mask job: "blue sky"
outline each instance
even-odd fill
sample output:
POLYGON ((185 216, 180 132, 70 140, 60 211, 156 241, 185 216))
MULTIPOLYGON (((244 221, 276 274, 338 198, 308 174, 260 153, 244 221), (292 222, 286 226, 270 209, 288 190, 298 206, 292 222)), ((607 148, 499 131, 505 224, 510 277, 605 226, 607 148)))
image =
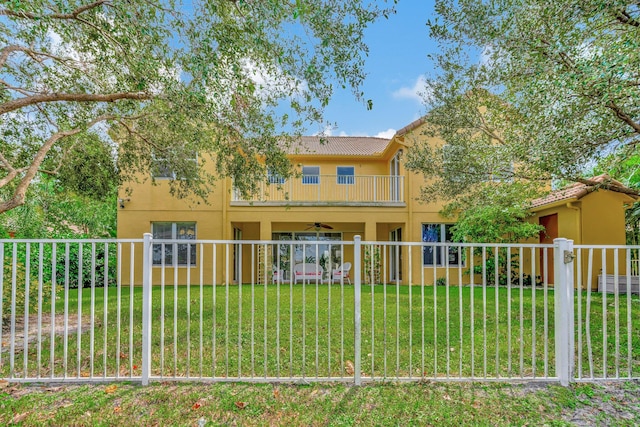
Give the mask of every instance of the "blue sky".
MULTIPOLYGON (((366 68, 368 75, 363 87, 366 99, 373 99, 373 109, 369 111, 364 104, 356 101, 349 90, 336 92, 326 110, 325 119, 331 123, 335 123, 337 127, 324 130, 328 135, 371 136, 391 137, 395 131, 405 126, 423 115, 427 111, 418 93, 423 87, 425 74, 429 74, 433 64, 427 60, 427 55, 437 49, 436 42, 430 41, 426 21, 434 16, 434 6, 432 0, 400 0, 396 7, 397 13, 390 16, 388 20, 382 19, 369 28, 366 33, 366 41, 369 46, 369 55, 366 59, 366 68)), ((320 130, 309 129, 310 133, 315 133, 320 130)))

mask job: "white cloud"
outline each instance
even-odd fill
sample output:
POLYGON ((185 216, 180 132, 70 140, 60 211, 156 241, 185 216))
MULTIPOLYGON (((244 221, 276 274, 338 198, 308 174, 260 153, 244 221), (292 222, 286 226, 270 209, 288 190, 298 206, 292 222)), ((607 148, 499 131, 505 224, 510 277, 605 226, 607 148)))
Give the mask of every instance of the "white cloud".
POLYGON ((424 75, 420 75, 412 87, 402 87, 392 93, 392 96, 397 99, 408 99, 413 100, 419 103, 422 103, 428 98, 429 90, 426 79, 424 75))
POLYGON ((299 80, 284 74, 280 68, 276 67, 269 68, 264 65, 258 64, 248 59, 244 59, 244 68, 247 75, 257 86, 258 93, 266 97, 270 94, 276 93, 281 94, 285 93, 295 97, 305 91, 308 87, 307 82, 299 80))
POLYGON ((396 131, 395 129, 390 128, 386 130, 379 132, 374 136, 380 138, 390 139, 395 135, 396 131))
POLYGON ((333 126, 329 124, 325 124, 324 128, 321 130, 317 132, 312 134, 311 136, 333 136, 333 134, 334 126, 333 126))

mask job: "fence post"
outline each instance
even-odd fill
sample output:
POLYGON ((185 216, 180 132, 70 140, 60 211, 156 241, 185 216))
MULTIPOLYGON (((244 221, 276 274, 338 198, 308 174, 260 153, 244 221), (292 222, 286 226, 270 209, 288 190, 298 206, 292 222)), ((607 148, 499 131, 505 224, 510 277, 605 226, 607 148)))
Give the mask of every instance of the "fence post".
MULTIPOLYGON (((151 247, 152 235, 149 233, 145 233, 143 239, 143 280, 142 284, 143 288, 142 315, 142 348, 141 371, 141 377, 142 385, 145 386, 149 384, 149 378, 151 369, 151 285, 151 271, 152 267, 151 262, 151 247)), ((131 292, 134 292, 132 287, 131 292)))
POLYGON ((357 235, 354 238, 354 384, 357 386, 361 385, 361 236, 357 235))
POLYGON ((555 323, 555 348, 556 374, 562 386, 568 386, 573 377, 574 353, 574 282, 573 261, 575 256, 573 252, 573 241, 558 237, 554 242, 554 277, 555 323))

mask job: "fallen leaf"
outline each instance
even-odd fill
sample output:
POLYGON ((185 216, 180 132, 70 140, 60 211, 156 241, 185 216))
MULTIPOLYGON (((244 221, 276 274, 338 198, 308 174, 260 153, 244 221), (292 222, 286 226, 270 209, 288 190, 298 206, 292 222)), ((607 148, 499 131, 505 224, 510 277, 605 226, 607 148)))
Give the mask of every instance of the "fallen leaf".
POLYGON ((122 409, 120 406, 116 406, 114 409, 115 414, 116 413, 120 413, 122 409))
POLYGON ((237 407, 242 410, 243 409, 248 405, 246 402, 238 401, 236 402, 235 403, 236 407, 237 407))
POLYGON ((200 402, 195 402, 192 406, 191 410, 196 410, 200 408, 202 406, 200 402))
POLYGON ((105 393, 109 394, 114 393, 117 389, 117 385, 113 384, 108 386, 105 389, 105 393))
POLYGON ((5 380, 0 380, 0 389, 3 389, 9 386, 9 382, 5 380))
POLYGON ((90 373, 86 371, 81 371, 80 376, 83 377, 89 377, 90 375, 90 373))
POLYGON ((451 400, 451 398, 448 394, 444 394, 443 399, 449 401, 451 400))
POLYGON ((137 370, 138 368, 138 366, 136 365, 134 365, 132 366, 133 370, 137 370))
POLYGON ((355 371, 355 368, 353 362, 349 360, 348 359, 345 363, 345 370, 348 375, 354 375, 355 371))
POLYGON ((279 399, 280 396, 280 392, 278 388, 275 388, 273 392, 274 397, 275 399, 279 399))
POLYGON ((25 413, 15 415, 12 420, 12 424, 16 424, 24 420, 29 414, 29 412, 25 412, 25 413))
POLYGON ((126 353, 122 352, 121 351, 119 357, 122 359, 126 359, 128 357, 126 353))

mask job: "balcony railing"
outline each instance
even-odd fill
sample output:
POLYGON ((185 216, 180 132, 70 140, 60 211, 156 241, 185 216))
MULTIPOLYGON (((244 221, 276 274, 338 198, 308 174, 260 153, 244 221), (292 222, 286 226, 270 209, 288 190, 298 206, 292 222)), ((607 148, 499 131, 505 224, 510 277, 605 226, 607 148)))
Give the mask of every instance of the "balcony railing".
POLYGON ((370 176, 315 175, 290 178, 280 183, 276 177, 270 177, 269 182, 261 183, 256 194, 248 199, 243 199, 239 193, 234 191, 232 197, 232 205, 239 205, 249 204, 258 205, 341 205, 364 206, 405 206, 404 183, 404 176, 384 176, 380 175, 370 176))

